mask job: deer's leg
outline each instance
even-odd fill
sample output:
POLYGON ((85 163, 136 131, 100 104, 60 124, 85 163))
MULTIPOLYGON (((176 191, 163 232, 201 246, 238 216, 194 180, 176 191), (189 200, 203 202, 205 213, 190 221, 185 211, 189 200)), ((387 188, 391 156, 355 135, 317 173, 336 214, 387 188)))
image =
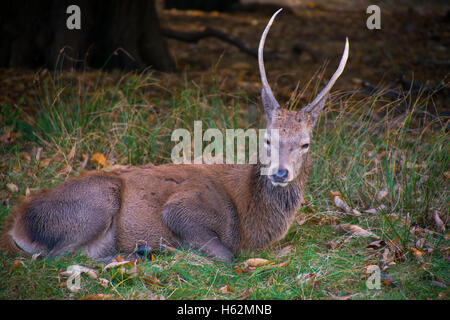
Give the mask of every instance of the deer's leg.
POLYGON ((116 251, 115 236, 115 216, 120 212, 121 200, 121 179, 112 176, 100 175, 95 175, 69 180, 54 189, 47 190, 33 197, 22 206, 13 228, 9 233, 15 244, 24 251, 30 253, 41 252, 51 257, 57 256, 66 252, 82 250, 94 258, 102 258, 112 254, 116 251))
POLYGON ((232 261, 233 255, 230 249, 224 245, 218 235, 217 228, 220 228, 214 218, 215 214, 213 207, 208 207, 198 201, 198 195, 194 192, 187 192, 180 194, 178 193, 167 202, 162 211, 162 218, 167 227, 180 239, 183 245, 196 248, 217 259, 227 261, 232 261))

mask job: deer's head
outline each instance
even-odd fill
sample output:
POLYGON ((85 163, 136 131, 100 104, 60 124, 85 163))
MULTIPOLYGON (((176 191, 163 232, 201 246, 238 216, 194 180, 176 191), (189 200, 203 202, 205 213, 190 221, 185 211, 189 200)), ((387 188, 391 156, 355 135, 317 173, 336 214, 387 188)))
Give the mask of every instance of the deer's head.
POLYGON ((274 186, 286 186, 298 176, 305 162, 306 156, 310 149, 312 131, 324 107, 329 92, 332 87, 344 69, 348 56, 349 46, 346 38, 345 48, 341 59, 338 68, 328 83, 312 102, 305 106, 299 111, 294 111, 281 108, 274 96, 266 78, 263 57, 263 48, 267 34, 276 16, 283 9, 279 9, 271 18, 264 31, 261 38, 258 51, 258 60, 262 86, 261 97, 266 117, 267 127, 267 135, 265 143, 266 152, 270 155, 271 152, 278 152, 278 163, 272 161, 269 165, 269 178, 274 186), (277 146, 271 145, 269 137, 275 128, 278 133, 278 141, 277 146))

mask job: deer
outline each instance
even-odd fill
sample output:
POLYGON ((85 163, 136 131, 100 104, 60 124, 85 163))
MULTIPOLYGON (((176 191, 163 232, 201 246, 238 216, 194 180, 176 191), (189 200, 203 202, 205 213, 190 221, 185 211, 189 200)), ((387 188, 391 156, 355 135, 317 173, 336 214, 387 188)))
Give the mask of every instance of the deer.
POLYGON ((121 168, 107 172, 93 171, 71 178, 52 189, 44 189, 28 197, 8 215, 0 237, 0 249, 11 254, 39 254, 51 258, 70 252, 81 252, 96 260, 109 260, 120 254, 142 256, 143 252, 168 248, 188 248, 214 259, 232 263, 235 255, 244 252, 261 250, 284 238, 298 211, 304 202, 305 185, 312 166, 310 152, 312 141, 312 131, 325 105, 329 92, 343 71, 348 57, 349 46, 347 37, 339 66, 327 84, 312 101, 299 110, 289 110, 280 106, 269 85, 264 67, 263 50, 266 38, 274 19, 282 9, 278 9, 270 19, 261 36, 258 49, 258 66, 262 85, 261 98, 268 133, 278 130, 279 147, 271 149, 270 140, 266 139, 264 146, 267 153, 278 152, 278 162, 263 164, 259 161, 255 164, 178 164, 172 163, 121 168), (273 174, 260 174, 264 167, 270 167, 273 174))

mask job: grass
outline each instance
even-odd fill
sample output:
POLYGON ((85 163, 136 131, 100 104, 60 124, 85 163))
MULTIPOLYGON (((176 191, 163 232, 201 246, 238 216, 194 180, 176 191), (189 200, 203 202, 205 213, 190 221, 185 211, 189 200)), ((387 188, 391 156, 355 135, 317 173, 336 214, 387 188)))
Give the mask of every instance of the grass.
MULTIPOLYGON (((432 94, 407 95, 395 101, 385 100, 381 91, 369 97, 339 93, 332 97, 327 114, 321 118, 316 128, 312 146, 314 168, 308 180, 306 199, 287 235, 282 241, 261 252, 240 254, 232 264, 213 261, 188 251, 180 251, 170 254, 155 252, 151 260, 141 262, 135 267, 114 268, 106 271, 96 262, 80 254, 69 254, 53 259, 34 259, 30 257, 9 257, 0 252, 0 299, 79 299, 102 293, 104 298, 127 299, 331 299, 340 297, 358 299, 448 299, 450 276, 448 267, 449 235, 436 226, 431 214, 434 210, 444 222, 448 223, 449 173, 448 118, 422 116, 436 107, 432 94), (99 277, 108 280, 107 287, 83 274, 79 292, 69 291, 60 273, 75 263, 93 268, 99 277), (353 236, 338 227, 344 223, 357 225, 376 234, 381 239, 377 244, 368 245, 375 239, 353 236), (365 268, 370 265, 381 266, 381 289, 367 289, 365 268), (362 212, 361 217, 346 215, 333 203, 330 193, 337 194, 352 208, 362 212), (250 270, 245 268, 245 261, 252 257, 264 258, 272 263, 250 270), (375 213, 364 213, 365 209, 381 208, 375 213), (380 191, 384 191, 385 197, 377 198, 380 191)), ((1 145, 1 184, 0 225, 25 193, 54 186, 84 169, 101 169, 94 163, 85 160, 97 151, 104 154, 110 164, 126 164, 165 163, 170 161, 171 133, 176 128, 193 129, 194 120, 203 119, 203 128, 243 128, 263 126, 263 117, 251 119, 252 100, 243 95, 222 93, 217 85, 203 87, 185 82, 184 86, 157 96, 148 94, 148 90, 159 86, 158 80, 148 73, 126 74, 113 86, 100 74, 77 73, 72 77, 55 74, 41 82, 41 89, 36 98, 36 113, 31 116, 19 107, 1 106, 1 134, 13 133, 12 141, 1 145), (6 184, 14 184, 19 190, 15 192, 6 184)))

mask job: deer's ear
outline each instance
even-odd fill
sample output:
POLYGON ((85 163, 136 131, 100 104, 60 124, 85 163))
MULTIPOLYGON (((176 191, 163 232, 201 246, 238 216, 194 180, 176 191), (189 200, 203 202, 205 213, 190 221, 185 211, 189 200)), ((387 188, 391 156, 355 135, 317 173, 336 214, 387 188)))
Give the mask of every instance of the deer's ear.
POLYGON ((327 100, 328 94, 326 94, 318 101, 313 105, 309 105, 306 109, 309 114, 310 122, 311 127, 314 127, 317 122, 318 119, 324 108, 326 100, 327 100))

